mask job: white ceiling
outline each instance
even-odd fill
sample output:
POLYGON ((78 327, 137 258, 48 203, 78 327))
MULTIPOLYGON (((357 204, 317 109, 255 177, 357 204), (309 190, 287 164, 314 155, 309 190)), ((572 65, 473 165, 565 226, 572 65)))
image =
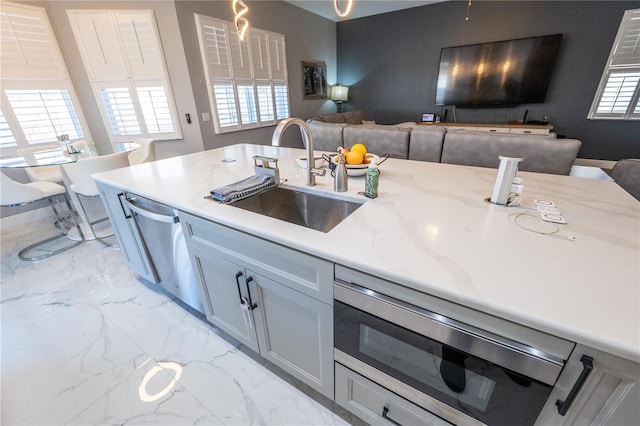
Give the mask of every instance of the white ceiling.
MULTIPOLYGON (((447 0, 354 0, 351 14, 346 18, 340 18, 334 10, 333 0, 284 0, 289 3, 313 13, 337 22, 352 19, 379 14, 421 6, 439 2, 447 0)), ((338 5, 344 10, 347 0, 338 0, 338 5)))

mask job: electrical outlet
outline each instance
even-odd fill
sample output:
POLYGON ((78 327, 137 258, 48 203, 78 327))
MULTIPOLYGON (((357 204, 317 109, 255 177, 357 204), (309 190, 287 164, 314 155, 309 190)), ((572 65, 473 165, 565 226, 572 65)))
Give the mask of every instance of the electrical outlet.
POLYGON ((211 120, 210 113, 206 112, 208 113, 202 113, 202 118, 203 122, 209 122, 211 120))

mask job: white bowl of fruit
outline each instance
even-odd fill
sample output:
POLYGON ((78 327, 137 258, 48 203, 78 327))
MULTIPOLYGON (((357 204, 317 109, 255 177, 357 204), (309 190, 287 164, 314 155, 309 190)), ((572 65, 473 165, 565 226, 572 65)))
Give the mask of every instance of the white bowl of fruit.
MULTIPOLYGON (((385 160, 387 156, 381 161, 381 157, 376 154, 368 153, 365 145, 361 143, 358 143, 349 148, 337 148, 343 154, 348 176, 363 176, 366 172, 370 163, 374 161, 378 164, 385 160)), ((337 164, 339 160, 339 154, 331 157, 332 163, 337 164)))

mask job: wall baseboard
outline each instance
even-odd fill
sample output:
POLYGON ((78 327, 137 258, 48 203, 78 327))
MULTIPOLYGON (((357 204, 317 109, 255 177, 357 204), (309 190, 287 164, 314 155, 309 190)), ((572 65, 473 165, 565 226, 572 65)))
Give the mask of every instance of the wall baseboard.
POLYGON ((10 229, 18 226, 22 226, 49 218, 54 219, 54 215, 49 206, 37 209, 28 211, 14 215, 4 217, 0 219, 0 227, 4 230, 10 229))

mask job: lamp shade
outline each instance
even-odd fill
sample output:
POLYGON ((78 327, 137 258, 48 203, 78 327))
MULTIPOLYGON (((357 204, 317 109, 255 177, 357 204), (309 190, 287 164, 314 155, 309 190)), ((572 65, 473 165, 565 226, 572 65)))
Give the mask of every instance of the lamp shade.
POLYGON ((331 100, 338 101, 348 101, 348 95, 349 87, 340 85, 337 85, 332 87, 331 92, 331 100))

